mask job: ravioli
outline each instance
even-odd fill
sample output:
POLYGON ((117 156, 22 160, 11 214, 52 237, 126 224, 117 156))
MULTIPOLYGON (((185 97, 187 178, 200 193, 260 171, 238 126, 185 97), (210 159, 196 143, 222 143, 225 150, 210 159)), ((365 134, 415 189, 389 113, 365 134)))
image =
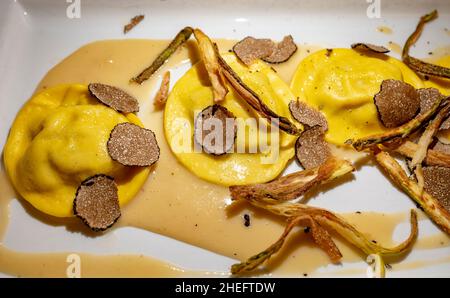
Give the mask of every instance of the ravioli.
POLYGON ((107 143, 112 129, 119 123, 131 122, 142 127, 140 120, 133 114, 122 114, 100 103, 90 95, 86 85, 58 85, 34 96, 27 102, 18 114, 13 124, 4 149, 4 161, 7 172, 15 188, 21 196, 39 210, 50 215, 58 217, 73 217, 73 204, 78 186, 87 178, 97 174, 102 174, 114 177, 118 187, 119 204, 123 205, 133 198, 147 178, 150 172, 149 168, 126 167, 112 160, 107 151, 107 143))
POLYGON ((373 100, 374 95, 379 92, 382 81, 388 79, 402 80, 417 88, 422 88, 424 84, 420 78, 402 62, 389 56, 378 54, 363 54, 351 49, 334 49, 330 50, 320 50, 306 57, 298 66, 291 83, 291 87, 293 94, 322 112, 328 120, 329 129, 326 134, 326 140, 337 145, 342 145, 349 139, 358 139, 370 135, 381 133, 386 129, 379 120, 377 110, 373 100))
MULTIPOLYGON (((258 139, 253 136, 243 124, 247 120, 257 119, 258 116, 247 103, 234 92, 231 86, 225 100, 220 103, 233 113, 238 120, 238 126, 236 144, 245 144, 245 153, 229 153, 222 156, 211 156, 204 152, 195 152, 193 139, 194 125, 194 120, 197 114, 205 108, 213 104, 213 92, 203 65, 200 61, 195 65, 176 83, 166 103, 164 118, 164 127, 166 139, 172 151, 180 162, 189 170, 202 179, 218 184, 229 186, 256 183, 262 183, 273 179, 281 173, 290 159, 294 156, 294 149, 295 137, 280 131, 278 134, 265 129, 263 125, 258 125, 258 139), (255 151, 248 150, 257 146, 258 140, 267 139, 271 146, 255 151), (272 143, 275 135, 279 136, 279 144, 272 143), (181 146, 179 140, 185 140, 181 146)), ((233 53, 227 53, 222 55, 225 60, 250 88, 258 94, 267 106, 280 115, 294 121, 288 109, 289 102, 295 98, 290 89, 282 80, 271 67, 259 60, 248 67, 241 63, 233 53)), ((265 119, 261 119, 261 123, 266 123, 265 119)))

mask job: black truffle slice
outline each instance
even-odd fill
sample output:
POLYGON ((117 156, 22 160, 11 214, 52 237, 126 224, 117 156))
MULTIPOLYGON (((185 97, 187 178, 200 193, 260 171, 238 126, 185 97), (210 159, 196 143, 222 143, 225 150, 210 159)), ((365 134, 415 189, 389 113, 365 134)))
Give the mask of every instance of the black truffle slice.
POLYGON ((409 121, 415 117, 420 108, 420 101, 418 93, 414 87, 404 82, 397 80, 389 79, 382 82, 380 90, 374 97, 374 101, 378 111, 381 121, 385 127, 390 128, 397 127, 409 121))
POLYGON ((275 49, 272 54, 266 57, 262 58, 265 61, 269 63, 281 63, 286 61, 297 51, 297 47, 291 35, 289 35, 284 37, 282 41, 277 44, 275 49))
POLYGON ((423 168, 424 183, 424 189, 435 198, 442 204, 444 208, 450 212, 450 168, 435 166, 429 166, 423 168))
POLYGON ((139 103, 135 98, 119 88, 99 83, 91 83, 88 87, 91 94, 102 103, 120 112, 127 113, 139 112, 139 103))
POLYGON ((297 121, 307 126, 312 127, 317 125, 321 127, 323 131, 328 131, 328 126, 327 121, 324 115, 319 111, 309 106, 305 103, 301 101, 297 100, 298 101, 291 101, 289 104, 289 108, 292 115, 297 121))
POLYGON ((114 127, 114 128, 111 132, 107 145, 108 153, 112 159, 126 166, 149 166, 154 164, 159 159, 160 151, 155 135, 151 130, 143 128, 131 123, 120 123, 114 127))
POLYGON ((390 50, 383 46, 379 46, 368 43, 355 43, 351 45, 351 48, 357 50, 368 51, 376 53, 386 53, 390 52, 390 50))
POLYGON ((237 132, 237 127, 234 115, 229 110, 222 106, 215 103, 214 105, 206 107, 202 112, 197 115, 194 125, 194 139, 196 143, 200 145, 206 153, 214 155, 222 155, 231 151, 234 147, 234 143, 237 132))
POLYGON ((304 131, 297 140, 295 145, 297 159, 302 166, 306 169, 317 167, 321 165, 331 156, 331 152, 330 148, 327 143, 324 139, 324 132, 320 126, 316 126, 304 131))
POLYGON ((118 190, 113 178, 105 175, 100 174, 87 179, 81 183, 77 190, 73 208, 74 210, 74 214, 81 219, 88 226, 95 231, 102 231, 107 229, 113 225, 119 218, 121 214, 118 196, 118 190))
POLYGON ((270 55, 274 52, 275 48, 275 44, 272 40, 268 39, 258 39, 248 36, 234 45, 233 47, 233 51, 241 61, 248 66, 252 64, 256 60, 270 55))
POLYGON ((421 115, 429 111, 436 101, 442 98, 444 96, 435 88, 420 88, 422 89, 417 89, 418 95, 419 93, 420 105, 420 111, 419 115, 421 115))
MULTIPOLYGON (((438 89, 434 88, 420 88, 422 89, 417 89, 418 95, 419 93, 420 103, 420 111, 419 115, 421 115, 425 113, 430 110, 435 103, 440 99, 444 97, 445 96, 441 94, 438 89)), ((450 129, 450 118, 447 118, 441 123, 440 130, 450 129)))

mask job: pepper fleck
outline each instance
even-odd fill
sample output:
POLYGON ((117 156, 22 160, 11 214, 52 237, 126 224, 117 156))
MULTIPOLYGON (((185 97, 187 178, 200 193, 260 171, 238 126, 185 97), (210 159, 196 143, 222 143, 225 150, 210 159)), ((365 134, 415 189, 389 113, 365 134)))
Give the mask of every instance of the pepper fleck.
POLYGON ((251 226, 250 225, 250 216, 248 214, 244 214, 243 219, 244 217, 244 225, 247 227, 251 226))
POLYGON ((424 211, 423 207, 419 204, 417 203, 416 202, 416 206, 419 210, 424 211))

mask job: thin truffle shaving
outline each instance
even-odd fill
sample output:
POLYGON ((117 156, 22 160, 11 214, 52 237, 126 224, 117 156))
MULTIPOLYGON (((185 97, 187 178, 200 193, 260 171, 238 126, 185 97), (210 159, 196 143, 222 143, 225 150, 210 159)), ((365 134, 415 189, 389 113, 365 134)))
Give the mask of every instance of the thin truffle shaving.
POLYGON ((367 51, 377 53, 387 53, 391 51, 383 46, 378 46, 373 44, 367 43, 355 43, 351 45, 351 49, 367 51))
POLYGON ((87 86, 92 96, 94 96, 97 100, 105 105, 110 107, 120 112, 127 113, 133 113, 139 111, 139 104, 136 98, 135 98, 123 90, 119 88, 112 86, 104 84, 98 83, 91 83, 87 86))
POLYGON ((408 194, 415 202, 419 204, 432 220, 444 231, 448 234, 450 234, 450 213, 441 205, 439 201, 427 192, 422 190, 416 181, 408 178, 405 172, 396 160, 391 157, 389 153, 381 151, 375 155, 376 160, 384 169, 392 180, 408 194))
POLYGON ((83 181, 78 188, 75 196, 73 208, 74 214, 79 218, 94 231, 104 231, 113 225, 121 215, 117 186, 112 177, 100 174, 89 178, 83 181))
POLYGON ((198 114, 194 122, 194 141, 203 148, 206 153, 219 156, 228 153, 233 149, 237 131, 236 119, 232 112, 231 112, 223 106, 215 104, 204 109, 198 114), (213 134, 212 138, 209 136, 213 134))
MULTIPOLYGON (((284 117, 278 115, 268 107, 252 89, 249 88, 233 70, 219 54, 217 54, 221 66, 225 77, 232 86, 243 99, 261 116, 266 119, 267 119, 270 124, 274 118, 279 119, 278 124, 279 128, 289 134, 298 135, 300 131, 288 118, 284 117)), ((217 47, 215 45, 216 52, 218 53, 217 47)))
POLYGON ((312 168, 319 166, 325 162, 331 155, 331 151, 329 146, 324 137, 324 133, 320 126, 315 126, 304 131, 297 140, 295 145, 296 155, 298 161, 305 169, 312 168))
POLYGON ((423 170, 424 177, 425 189, 428 192, 434 197, 440 201, 440 202, 447 211, 450 212, 450 170, 449 168, 430 166, 432 167, 424 167, 423 170))
POLYGON ((136 83, 141 84, 150 78, 170 57, 178 48, 188 40, 193 32, 193 29, 190 27, 186 27, 180 31, 168 46, 165 50, 162 51, 149 67, 144 70, 137 76, 131 79, 131 81, 136 83))
MULTIPOLYGON (((438 112, 441 105, 441 102, 445 100, 442 98, 436 101, 429 110, 406 123, 398 127, 391 129, 384 133, 370 136, 355 141, 351 140, 347 141, 357 150, 360 151, 366 148, 371 147, 375 145, 385 143, 392 140, 396 138, 404 138, 406 137, 420 128, 431 118, 438 112)), ((449 100, 447 98, 445 101, 449 100)))
POLYGON ((380 91, 374 96, 374 102, 377 108, 380 120, 386 128, 394 128, 406 123, 414 118, 420 109, 420 102, 419 95, 415 88, 409 84, 399 80, 388 79, 383 81, 380 87, 380 91))
POLYGON ((143 128, 131 123, 121 123, 116 125, 111 132, 110 137, 107 143, 107 149, 110 157, 114 160, 126 166, 138 166, 143 167, 152 165, 157 162, 160 156, 160 149, 157 142, 155 134, 151 130, 143 128))
POLYGON ((249 67, 256 59, 261 59, 266 62, 271 63, 281 63, 286 61, 297 51, 297 47, 291 35, 289 35, 284 37, 282 41, 278 43, 276 43, 269 39, 258 39, 248 36, 233 46, 233 51, 240 60, 249 67))
POLYGON ((417 89, 418 95, 419 93, 420 105, 420 114, 422 114, 429 110, 436 101, 440 98, 444 97, 439 91, 438 89, 434 88, 420 88, 422 89, 417 89))
POLYGON ((328 125, 327 120, 323 114, 319 111, 308 105, 302 101, 298 100, 296 101, 291 101, 289 104, 289 109, 294 119, 301 123, 310 127, 317 126, 317 125, 321 127, 323 131, 328 131, 328 125))
POLYGON ((262 58, 263 61, 276 64, 285 62, 286 61, 297 51, 297 46, 294 41, 292 36, 290 35, 284 37, 282 41, 276 44, 274 44, 274 49, 272 53, 268 56, 262 58))
POLYGON ((234 45, 233 47, 233 51, 240 60, 249 67, 255 60, 265 57, 267 57, 272 54, 276 46, 272 40, 268 39, 258 39, 248 36, 234 45))
POLYGON ((203 62, 208 74, 209 79, 213 88, 214 100, 216 103, 224 100, 228 92, 222 72, 218 59, 219 53, 215 49, 214 45, 207 35, 206 35, 199 29, 194 29, 194 35, 198 43, 203 62))
POLYGON ((437 10, 433 10, 433 11, 421 17, 421 18, 414 32, 410 35, 405 44, 403 48, 402 57, 405 64, 409 66, 413 70, 422 74, 446 78, 450 78, 450 68, 448 68, 433 64, 425 62, 410 56, 409 53, 410 47, 416 43, 422 32, 425 24, 437 18, 438 14, 437 10))

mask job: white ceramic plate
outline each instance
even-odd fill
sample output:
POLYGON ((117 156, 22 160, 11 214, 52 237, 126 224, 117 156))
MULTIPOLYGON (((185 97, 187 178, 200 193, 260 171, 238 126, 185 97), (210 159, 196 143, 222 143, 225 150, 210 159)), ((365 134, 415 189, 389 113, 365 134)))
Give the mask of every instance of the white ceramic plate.
MULTIPOLYGON (((199 27, 215 38, 229 38, 238 39, 250 35, 279 39, 286 34, 292 34, 298 43, 318 44, 336 47, 347 47, 355 41, 369 41, 376 44, 386 44, 390 40, 402 44, 415 25, 420 16, 434 8, 439 10, 440 18, 425 29, 424 35, 430 43, 420 42, 413 50, 418 57, 424 57, 430 50, 450 44, 450 37, 444 30, 450 26, 450 4, 449 0, 419 1, 357 0, 349 1, 289 1, 250 1, 206 0, 194 1, 172 0, 151 1, 145 0, 81 0, 81 18, 67 18, 66 8, 75 0, 2 0, 0 4, 0 147, 3 147, 10 126, 19 108, 30 96, 40 80, 51 67, 84 44, 97 40, 124 38, 121 25, 127 23, 131 16, 142 13, 147 16, 142 24, 129 33, 125 38, 169 38, 182 27, 188 25, 199 27), (368 18, 367 11, 369 5, 380 2, 380 18, 368 18), (375 28, 382 25, 393 28, 393 35, 379 34, 375 28)), ((11 220, 4 242, 7 247, 20 251, 39 252, 75 251, 102 254, 129 253, 143 254, 167 261, 183 268, 195 270, 227 271, 233 260, 159 235, 131 228, 123 228, 94 239, 89 239, 80 234, 68 233, 64 227, 49 226, 29 216, 18 202, 14 201, 11 207, 11 220)), ((407 211, 415 206, 409 198, 392 186, 376 168, 366 166, 356 173, 356 179, 326 193, 311 201, 311 205, 324 206, 338 212, 361 210, 387 212, 407 211)), ((425 267, 413 270, 389 272, 389 276, 433 276, 450 277, 449 263, 425 267)), ((431 250, 413 250, 404 261, 423 260, 435 260, 450 255, 450 247, 431 250)), ((426 219, 420 222, 420 235, 437 233, 437 228, 426 219)), ((409 228, 407 223, 396 228, 394 239, 403 240, 409 228)), ((329 266, 320 270, 320 276, 328 276, 343 267, 329 266)), ((349 268, 366 268, 366 263, 345 264, 349 268)), ((176 80, 184 70, 180 70, 174 74, 176 80)))

